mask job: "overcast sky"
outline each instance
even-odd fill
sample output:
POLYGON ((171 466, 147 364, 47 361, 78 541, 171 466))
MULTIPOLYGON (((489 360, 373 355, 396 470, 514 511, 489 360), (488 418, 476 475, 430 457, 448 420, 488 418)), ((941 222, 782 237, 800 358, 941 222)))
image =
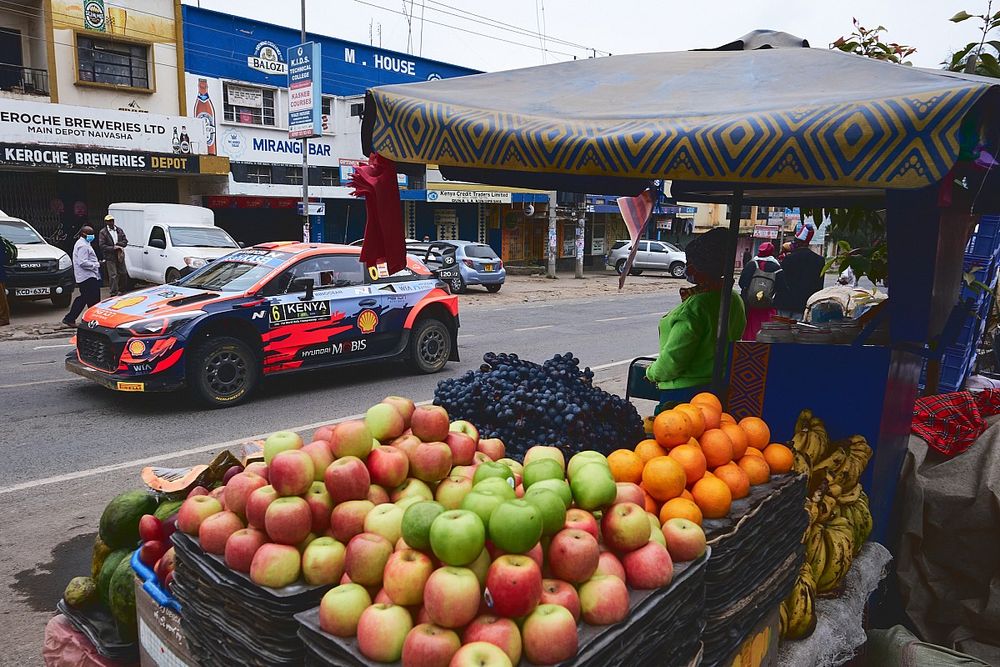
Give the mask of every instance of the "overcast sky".
MULTIPOLYGON (((658 0, 412 0, 413 24, 409 29, 402 8, 411 8, 411 0, 306 0, 309 31, 368 44, 370 27, 374 23, 374 44, 378 45, 381 26, 381 47, 488 71, 516 68, 589 55, 588 49, 619 54, 718 46, 759 27, 782 30, 808 39, 813 47, 825 47, 838 36, 850 33, 852 16, 868 27, 886 25, 889 40, 917 47, 912 63, 935 68, 953 51, 978 38, 974 23, 952 24, 947 19, 962 9, 975 13, 985 11, 986 0, 658 0), (548 52, 542 52, 538 31, 548 36, 548 52), (512 29, 486 25, 491 20, 507 23, 512 29), (493 39, 461 30, 481 33, 501 39, 493 39), (513 32, 516 27, 530 34, 513 32)), ((298 1, 283 0, 183 0, 189 4, 292 27, 299 26, 298 1)))

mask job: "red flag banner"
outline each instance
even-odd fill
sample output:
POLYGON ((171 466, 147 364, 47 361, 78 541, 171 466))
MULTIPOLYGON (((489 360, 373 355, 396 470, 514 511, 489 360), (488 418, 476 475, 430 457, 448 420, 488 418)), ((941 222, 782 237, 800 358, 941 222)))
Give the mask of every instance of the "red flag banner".
POLYGON ((641 236, 650 218, 656 199, 656 193, 651 189, 647 189, 635 197, 621 197, 616 200, 624 221, 629 231, 631 243, 631 249, 624 268, 619 278, 619 289, 621 290, 630 271, 638 248, 638 240, 641 236))
POLYGON ((405 237, 395 163, 377 154, 371 154, 367 165, 357 166, 348 186, 355 188, 351 195, 365 198, 367 220, 360 259, 367 267, 376 266, 382 262, 386 262, 390 275, 406 267, 405 237))

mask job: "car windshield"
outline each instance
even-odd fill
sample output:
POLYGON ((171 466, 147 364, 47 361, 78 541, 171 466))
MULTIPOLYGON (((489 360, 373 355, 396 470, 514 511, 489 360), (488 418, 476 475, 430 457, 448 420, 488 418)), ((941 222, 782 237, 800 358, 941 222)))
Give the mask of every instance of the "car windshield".
POLYGON ((227 261, 224 259, 213 262, 180 280, 177 284, 196 289, 231 292, 241 292, 245 291, 272 272, 275 268, 262 264, 237 261, 227 261))
POLYGON ((235 248, 240 246, 223 230, 216 227, 170 227, 169 231, 172 247, 200 247, 223 248, 235 248))
POLYGON ((497 259, 497 255, 491 247, 486 245, 465 245, 464 252, 466 257, 480 259, 497 259))
POLYGON ((44 240, 31 226, 24 222, 18 221, 0 221, 0 235, 12 243, 17 244, 45 244, 44 240))

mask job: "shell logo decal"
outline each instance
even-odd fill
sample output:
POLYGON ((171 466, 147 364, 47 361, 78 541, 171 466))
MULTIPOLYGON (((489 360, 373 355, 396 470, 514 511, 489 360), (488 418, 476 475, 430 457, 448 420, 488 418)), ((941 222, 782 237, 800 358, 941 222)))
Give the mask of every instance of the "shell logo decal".
POLYGON ((131 340, 128 345, 128 350, 130 354, 134 357, 138 357, 143 355, 146 351, 146 345, 144 342, 137 340, 131 340))
POLYGON ((133 296, 123 298, 111 305, 111 310, 121 310, 133 306, 146 300, 147 296, 133 296))
POLYGON ((364 334, 369 334, 373 332, 378 325, 379 319, 378 314, 372 310, 364 310, 359 315, 357 319, 357 325, 360 331, 364 334))

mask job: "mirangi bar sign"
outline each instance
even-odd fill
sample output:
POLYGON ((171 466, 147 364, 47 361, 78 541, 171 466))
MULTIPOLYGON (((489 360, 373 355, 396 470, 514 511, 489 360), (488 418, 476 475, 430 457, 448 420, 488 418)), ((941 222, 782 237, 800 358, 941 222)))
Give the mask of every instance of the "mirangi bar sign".
POLYGON ((179 174, 199 173, 199 160, 198 156, 125 151, 90 149, 30 144, 14 144, 0 143, 0 167, 17 167, 101 172, 179 174))

